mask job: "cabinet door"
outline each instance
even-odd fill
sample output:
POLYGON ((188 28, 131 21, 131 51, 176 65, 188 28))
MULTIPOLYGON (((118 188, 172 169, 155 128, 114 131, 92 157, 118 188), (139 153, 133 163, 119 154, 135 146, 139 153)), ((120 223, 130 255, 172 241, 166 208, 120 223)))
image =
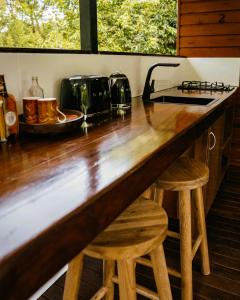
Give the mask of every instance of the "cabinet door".
POLYGON ((208 160, 207 164, 209 168, 209 181, 206 187, 205 196, 205 208, 206 212, 208 212, 213 203, 223 177, 221 163, 222 165, 222 154, 223 142, 224 128, 225 118, 224 114, 218 118, 216 122, 211 126, 208 136, 208 160))
POLYGON ((223 115, 219 117, 211 127, 203 133, 201 137, 197 140, 195 144, 194 155, 195 159, 204 162, 208 166, 209 170, 209 181, 207 185, 203 188, 204 198, 205 212, 208 212, 214 200, 222 178, 221 166, 222 156, 222 151, 224 128, 224 122, 225 118, 223 113, 223 115))
MULTIPOLYGON (((194 147, 194 157, 195 159, 204 163, 209 167, 209 158, 210 150, 209 152, 210 144, 210 136, 211 128, 208 128, 196 141, 194 147)), ((203 194, 204 202, 205 212, 207 211, 208 203, 207 204, 208 199, 206 195, 207 193, 207 186, 204 186, 203 189, 203 194)))

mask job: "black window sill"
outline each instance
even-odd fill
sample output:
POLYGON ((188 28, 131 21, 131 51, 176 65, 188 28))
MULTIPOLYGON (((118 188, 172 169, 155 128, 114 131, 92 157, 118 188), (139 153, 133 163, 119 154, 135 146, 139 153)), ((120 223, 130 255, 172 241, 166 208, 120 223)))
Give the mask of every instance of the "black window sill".
POLYGON ((155 54, 142 53, 138 53, 124 52, 119 52, 103 51, 99 51, 99 54, 108 55, 121 55, 138 56, 144 56, 161 57, 183 57, 183 58, 186 56, 172 55, 155 54))
POLYGON ((0 47, 0 53, 39 53, 54 54, 52 53, 61 54, 89 54, 92 52, 85 50, 77 50, 59 49, 55 49, 37 48, 14 48, 0 47))
POLYGON ((35 53, 56 54, 91 54, 112 55, 116 55, 137 56, 141 56, 162 57, 184 57, 186 56, 172 55, 151 54, 141 53, 119 52, 104 51, 100 51, 97 53, 92 53, 91 51, 85 50, 76 50, 58 49, 54 49, 34 48, 14 48, 0 47, 0 53, 35 53))

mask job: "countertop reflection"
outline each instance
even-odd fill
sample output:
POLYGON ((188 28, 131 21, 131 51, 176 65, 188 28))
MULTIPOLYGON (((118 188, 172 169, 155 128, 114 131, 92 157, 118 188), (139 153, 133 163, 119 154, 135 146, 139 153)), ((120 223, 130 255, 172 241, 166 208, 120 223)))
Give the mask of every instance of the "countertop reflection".
MULTIPOLYGON (((131 111, 124 115, 111 115, 93 122, 87 129, 80 129, 70 134, 37 137, 31 136, 22 136, 16 143, 1 144, 0 155, 0 257, 0 289, 1 299, 26 299, 81 250, 123 210, 155 180, 168 165, 190 146, 197 137, 224 111, 226 100, 233 92, 219 94, 219 101, 211 106, 205 107, 184 105, 151 103, 144 105, 140 97, 133 99, 131 111)), ((176 89, 171 89, 172 94, 176 89)))

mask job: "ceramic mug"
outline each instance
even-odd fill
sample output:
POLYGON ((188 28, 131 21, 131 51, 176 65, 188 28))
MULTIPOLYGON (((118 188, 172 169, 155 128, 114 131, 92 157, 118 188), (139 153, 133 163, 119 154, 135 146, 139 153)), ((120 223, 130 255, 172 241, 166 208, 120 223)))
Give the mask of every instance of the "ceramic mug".
POLYGON ((54 124, 58 122, 60 123, 64 123, 66 120, 66 115, 59 110, 57 105, 57 101, 56 98, 40 98, 37 100, 38 108, 38 120, 39 124, 54 124), (61 117, 61 118, 59 117, 60 115, 61 117))
POLYGON ((28 124, 34 124, 38 123, 38 101, 39 97, 24 97, 23 100, 23 109, 25 121, 28 124))

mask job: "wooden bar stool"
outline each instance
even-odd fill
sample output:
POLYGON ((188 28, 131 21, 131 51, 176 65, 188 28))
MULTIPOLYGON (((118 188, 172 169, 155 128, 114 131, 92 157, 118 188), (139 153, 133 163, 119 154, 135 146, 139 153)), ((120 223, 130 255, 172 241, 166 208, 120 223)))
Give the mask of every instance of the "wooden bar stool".
POLYGON ((159 205, 162 206, 164 190, 179 192, 179 203, 178 207, 179 215, 179 223, 180 233, 168 231, 168 236, 180 239, 180 255, 181 273, 179 273, 174 270, 170 270, 169 274, 181 277, 181 291, 183 300, 188 300, 192 299, 192 261, 198 249, 200 248, 201 258, 202 273, 206 275, 210 274, 209 258, 208 249, 203 198, 202 188, 208 181, 209 175, 209 171, 206 165, 201 162, 195 160, 187 157, 181 157, 174 162, 160 177, 155 184, 156 189, 155 198, 159 205), (198 235, 192 246, 191 209, 191 201, 195 201, 198 235), (191 197, 191 190, 192 192, 193 199, 191 197))
POLYGON ((86 249, 70 262, 67 273, 64 291, 64 300, 78 300, 80 280, 82 271, 83 259, 84 254, 99 259, 103 259, 105 263, 104 274, 104 284, 92 298, 92 300, 102 299, 104 296, 106 300, 114 300, 114 282, 119 284, 119 292, 121 300, 136 300, 136 292, 151 299, 155 299, 168 300, 172 298, 167 269, 164 252, 162 244, 167 234, 168 220, 166 213, 157 203, 141 197, 127 209, 89 245, 86 249), (146 254, 150 254, 151 261, 153 268, 154 276, 157 288, 157 293, 136 284, 135 274, 136 258, 146 254), (115 275, 115 260, 117 262, 118 276, 115 275))

